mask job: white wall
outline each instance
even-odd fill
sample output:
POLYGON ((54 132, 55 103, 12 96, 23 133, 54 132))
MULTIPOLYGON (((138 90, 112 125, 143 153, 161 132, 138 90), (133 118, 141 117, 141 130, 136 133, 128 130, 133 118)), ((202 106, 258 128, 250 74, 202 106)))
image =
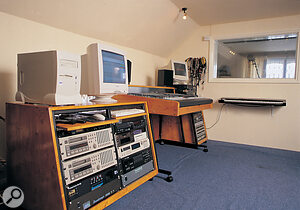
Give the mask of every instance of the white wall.
MULTIPOLYGON (((238 107, 226 105, 222 112, 221 118, 218 124, 208 131, 208 135, 210 139, 219 140, 223 141, 276 148, 291 150, 300 151, 300 84, 269 84, 239 83, 208 83, 200 89, 203 96, 213 98, 215 102, 222 97, 257 97, 287 99, 287 107, 274 108, 271 115, 271 108, 252 108, 238 107)), ((192 34, 177 50, 173 52, 170 58, 183 60, 188 57, 199 57, 204 56, 208 58, 209 52, 209 43, 203 40, 203 36, 224 36, 247 35, 254 35, 258 33, 264 33, 281 32, 293 30, 298 31, 300 28, 300 15, 278 18, 244 22, 199 27, 198 31, 192 34)), ((213 109, 205 111, 206 125, 209 126, 214 123, 222 105, 215 103, 213 109)))
MULTIPOLYGON (((14 101, 16 89, 17 54, 23 52, 29 52, 55 49, 83 55, 86 51, 86 47, 90 44, 99 41, 94 39, 82 36, 30 21, 3 13, 0 13, 0 47, 1 45, 0 57, 0 115, 5 117, 5 103, 14 101)), ((132 61, 132 84, 147 85, 155 85, 155 72, 159 66, 163 66, 169 61, 165 58, 161 57, 137 50, 116 45, 115 46, 124 50, 127 54, 127 58, 132 61)), ((0 156, 5 156, 5 124, 0 120, 0 156)))
MULTIPOLYGON (((287 107, 278 108, 273 110, 273 115, 271 115, 271 110, 263 108, 244 108, 229 106, 224 108, 222 114, 220 121, 216 126, 208 131, 209 138, 217 140, 285 149, 291 150, 300 151, 300 84, 273 84, 207 83, 201 90, 201 94, 216 100, 222 97, 236 96, 237 97, 254 97, 283 98, 287 99, 287 107)), ((0 115, 5 117, 5 102, 14 101, 14 96, 16 89, 16 75, 17 67, 16 58, 17 53, 33 51, 48 50, 56 49, 79 54, 85 53, 86 46, 98 40, 57 29, 3 13, 0 13, 0 31, 1 35, 0 42, 1 49, 0 56, 0 115)), ((189 57, 198 57, 203 56, 208 57, 209 53, 209 43, 206 41, 202 41, 202 37, 210 35, 215 36, 254 34, 260 32, 272 32, 288 30, 299 30, 300 26, 300 15, 296 16, 237 23, 200 27, 183 42, 180 47, 176 49, 168 59, 137 50, 116 45, 116 46, 128 52, 127 57, 133 62, 132 77, 132 84, 151 85, 155 85, 155 73, 158 67, 165 66, 170 58, 177 60, 183 60, 189 57)), ((220 109, 220 104, 216 103, 213 109, 205 111, 206 122, 207 126, 213 124, 220 109)), ((0 120, 0 156, 5 155, 4 123, 0 120)))

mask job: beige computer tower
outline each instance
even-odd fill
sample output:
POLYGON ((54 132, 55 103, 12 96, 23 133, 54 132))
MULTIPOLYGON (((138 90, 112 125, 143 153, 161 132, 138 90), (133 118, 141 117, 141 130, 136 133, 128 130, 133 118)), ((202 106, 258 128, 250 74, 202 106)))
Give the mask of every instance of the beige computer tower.
POLYGON ((80 55, 76 55, 64 52, 53 50, 55 51, 49 51, 29 53, 18 54, 18 83, 17 87, 16 100, 25 102, 46 104, 55 105, 74 104, 78 104, 82 102, 80 94, 81 70, 81 62, 80 55))

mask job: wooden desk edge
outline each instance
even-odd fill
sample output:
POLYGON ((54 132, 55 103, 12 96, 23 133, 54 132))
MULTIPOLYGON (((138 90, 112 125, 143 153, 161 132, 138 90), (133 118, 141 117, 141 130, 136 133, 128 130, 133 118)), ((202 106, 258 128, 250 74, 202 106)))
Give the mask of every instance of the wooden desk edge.
POLYGON ((179 111, 178 116, 181 115, 197 112, 202 111, 206 109, 210 109, 214 106, 213 105, 212 103, 208 104, 207 104, 192 106, 179 108, 179 111))
POLYGON ((182 115, 201 111, 206 109, 210 109, 213 107, 213 103, 200 105, 191 106, 185 107, 181 107, 179 106, 179 102, 170 100, 154 98, 150 98, 138 96, 128 95, 118 95, 114 96, 114 98, 122 103, 124 102, 128 102, 133 101, 131 102, 142 101, 147 102, 147 104, 149 108, 149 113, 151 114, 155 114, 171 116, 178 116, 182 115))

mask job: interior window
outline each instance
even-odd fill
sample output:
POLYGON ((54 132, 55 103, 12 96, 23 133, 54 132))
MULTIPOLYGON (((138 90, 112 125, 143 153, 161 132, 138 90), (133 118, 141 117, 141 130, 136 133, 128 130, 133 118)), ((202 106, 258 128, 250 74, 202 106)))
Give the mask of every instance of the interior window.
POLYGON ((298 33, 291 33, 287 34, 271 35, 266 36, 242 38, 214 40, 213 45, 214 49, 211 54, 213 58, 213 63, 210 67, 213 71, 209 76, 213 78, 230 78, 263 79, 296 79, 296 65, 297 57, 298 33))

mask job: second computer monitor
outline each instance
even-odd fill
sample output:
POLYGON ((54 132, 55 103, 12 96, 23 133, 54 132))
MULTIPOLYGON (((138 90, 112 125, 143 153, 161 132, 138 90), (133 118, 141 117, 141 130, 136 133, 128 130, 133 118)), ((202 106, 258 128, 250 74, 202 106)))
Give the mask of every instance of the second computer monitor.
POLYGON ((116 48, 98 43, 95 43, 88 46, 87 51, 85 66, 83 69, 83 79, 84 79, 82 87, 84 87, 81 92, 88 95, 98 96, 120 94, 124 94, 128 92, 127 62, 125 54, 123 51, 116 48))
POLYGON ((173 71, 173 83, 176 84, 186 84, 188 79, 188 73, 186 63, 184 62, 177 61, 171 60, 171 67, 173 71))

